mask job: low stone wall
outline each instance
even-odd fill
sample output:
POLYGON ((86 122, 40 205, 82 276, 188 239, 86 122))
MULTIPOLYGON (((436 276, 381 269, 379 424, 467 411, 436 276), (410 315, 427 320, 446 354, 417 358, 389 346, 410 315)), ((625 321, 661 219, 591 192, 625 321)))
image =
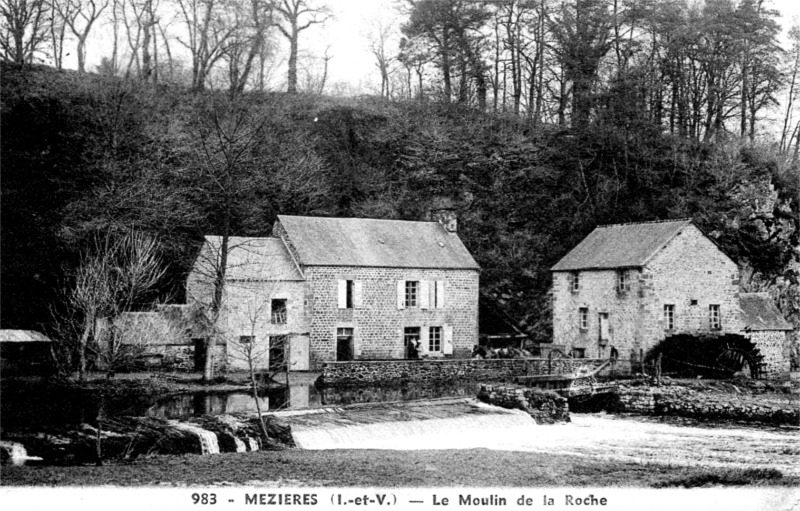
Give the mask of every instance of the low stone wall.
MULTIPOLYGON (((195 371, 195 349, 193 345, 189 344, 153 344, 147 348, 144 358, 146 358, 152 369, 159 369, 171 371, 191 372, 195 371)), ((227 356, 227 348, 225 344, 216 343, 214 350, 214 368, 215 372, 224 372, 228 369, 227 356)))
POLYGON ((513 386, 501 386, 486 384, 481 384, 479 388, 478 399, 489 404, 510 409, 518 409, 528 412, 538 424, 550 424, 558 422, 570 422, 568 400, 555 392, 543 390, 513 386))
POLYGON ((506 379, 528 375, 568 374, 580 367, 593 365, 595 361, 591 359, 572 359, 568 358, 551 360, 539 358, 517 359, 466 359, 446 358, 442 359, 363 361, 327 362, 322 365, 322 381, 324 385, 385 384, 412 382, 428 383, 437 381, 506 379))
POLYGON ((679 416, 707 420, 727 420, 779 424, 800 425, 800 408, 782 408, 774 406, 739 403, 729 396, 705 394, 685 387, 675 386, 654 387, 622 385, 618 387, 616 400, 612 407, 614 411, 653 415, 679 416))

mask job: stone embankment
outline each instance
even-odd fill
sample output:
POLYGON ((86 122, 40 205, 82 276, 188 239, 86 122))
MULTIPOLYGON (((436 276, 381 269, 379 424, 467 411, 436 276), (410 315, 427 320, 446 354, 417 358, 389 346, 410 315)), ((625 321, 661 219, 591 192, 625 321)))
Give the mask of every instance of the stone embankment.
POLYGON ((71 428, 65 427, 45 432, 4 432, 3 450, 3 463, 16 463, 22 456, 53 465, 70 465, 97 462, 97 441, 99 436, 102 459, 107 460, 133 459, 142 455, 159 454, 213 454, 223 452, 240 452, 271 449, 281 449, 294 446, 290 427, 272 417, 264 418, 269 437, 264 436, 257 422, 258 418, 230 415, 196 417, 187 421, 178 421, 147 417, 123 417, 103 421, 101 431, 89 424, 82 424, 71 428))
POLYGON ((623 384, 618 387, 615 399, 610 407, 612 411, 637 414, 677 416, 708 420, 755 422, 782 425, 800 425, 800 407, 781 406, 767 403, 759 404, 749 400, 738 400, 735 395, 716 393, 710 394, 679 385, 657 386, 623 384))
POLYGON ((538 424, 552 424, 558 422, 570 422, 569 408, 567 399, 552 391, 505 385, 480 384, 477 397, 480 401, 497 406, 510 409, 520 409, 530 414, 538 424))

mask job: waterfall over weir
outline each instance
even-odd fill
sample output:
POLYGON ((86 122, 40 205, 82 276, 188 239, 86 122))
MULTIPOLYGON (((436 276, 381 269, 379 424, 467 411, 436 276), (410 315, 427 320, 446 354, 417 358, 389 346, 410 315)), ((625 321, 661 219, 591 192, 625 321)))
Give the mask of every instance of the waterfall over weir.
POLYGON ((314 425, 292 425, 293 439, 299 448, 316 450, 333 449, 380 449, 403 450, 446 449, 477 448, 481 447, 492 448, 496 446, 498 438, 523 438, 531 434, 536 425, 535 421, 526 413, 521 411, 497 409, 496 413, 468 414, 460 416, 419 420, 405 420, 365 423, 359 423, 350 416, 344 425, 325 423, 314 425))
POLYGON ((217 434, 192 424, 180 422, 176 422, 172 425, 177 429, 192 433, 198 437, 201 445, 201 454, 219 454, 220 451, 217 434))

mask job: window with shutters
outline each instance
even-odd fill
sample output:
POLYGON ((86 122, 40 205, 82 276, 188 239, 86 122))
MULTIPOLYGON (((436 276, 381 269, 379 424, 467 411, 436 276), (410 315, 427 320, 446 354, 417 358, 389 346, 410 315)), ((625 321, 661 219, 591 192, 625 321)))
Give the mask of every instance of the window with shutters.
POLYGON ((430 308, 435 309, 440 309, 444 308, 444 302, 445 298, 444 294, 445 288, 445 281, 430 281, 430 308))
POLYGON ((363 283, 361 281, 349 280, 338 280, 337 298, 338 308, 341 309, 356 309, 362 307, 363 283))
POLYGON ((345 288, 346 288, 345 304, 345 308, 349 309, 354 307, 354 303, 355 283, 353 280, 346 280, 345 288))
POLYGON ((710 304, 709 307, 709 325, 711 330, 717 330, 721 329, 720 305, 716 304, 710 304))
POLYGON ((664 304, 664 330, 673 330, 675 326, 675 321, 674 323, 675 315, 675 304, 664 304))
POLYGON ((271 324, 287 324, 287 299, 271 299, 271 324))
POLYGON ((419 303, 419 291, 420 285, 419 281, 405 281, 405 307, 417 307, 419 303))
POLYGON ((437 352, 441 351, 442 347, 442 327, 438 326, 429 327, 428 351, 433 352, 437 352))

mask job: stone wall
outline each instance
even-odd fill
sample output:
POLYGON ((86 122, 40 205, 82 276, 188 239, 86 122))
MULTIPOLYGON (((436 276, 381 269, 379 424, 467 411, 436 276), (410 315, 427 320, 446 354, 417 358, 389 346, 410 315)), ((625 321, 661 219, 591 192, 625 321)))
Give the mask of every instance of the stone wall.
POLYGON ((677 386, 653 387, 620 385, 617 391, 617 401, 612 405, 613 411, 652 415, 662 415, 688 417, 703 420, 725 420, 795 425, 800 424, 800 408, 782 408, 771 405, 756 405, 737 402, 729 396, 705 394, 685 387, 677 386))
POLYGON ((754 343, 764 357, 763 362, 765 365, 763 369, 765 377, 776 379, 788 379, 790 371, 790 342, 786 331, 754 331, 746 334, 754 343))
MULTIPOLYGON (((195 364, 194 359, 195 349, 192 344, 163 344, 161 345, 153 345, 148 347, 144 356, 148 358, 150 363, 156 369, 171 370, 185 372, 195 372, 195 364)), ((229 369, 227 357, 227 348, 226 344, 216 343, 214 351, 215 355, 214 360, 214 369, 215 373, 227 371, 229 369)))
POLYGON ((528 412, 538 424, 550 424, 558 422, 570 422, 568 400, 555 392, 543 390, 513 386, 504 386, 480 384, 477 399, 489 404, 510 409, 518 409, 528 412))
MULTIPOLYGON (((336 360, 336 333, 338 328, 353 328, 355 359, 401 359, 405 358, 404 327, 420 327, 424 344, 427 328, 434 326, 442 327, 443 335, 452 328, 452 356, 457 357, 470 356, 473 346, 478 343, 478 292, 479 272, 474 270, 422 269, 351 267, 306 267, 305 272, 307 281, 306 296, 310 327, 311 367, 318 367, 324 362, 336 360), (444 299, 441 308, 399 307, 398 302, 398 280, 427 282, 444 281, 444 299), (359 284, 362 293, 360 306, 342 309, 338 307, 337 288, 338 280, 352 280, 359 284)), ((431 355, 445 356, 443 351, 431 355)))
POLYGON ((334 362, 322 363, 322 380, 325 385, 382 384, 405 382, 428 382, 464 380, 505 380, 520 376, 527 376, 557 374, 568 374, 578 368, 592 365, 595 361, 587 359, 475 359, 446 359, 398 360, 334 362))
POLYGON ((250 354, 254 360, 257 369, 265 369, 269 367, 269 345, 271 336, 287 336, 308 331, 304 305, 304 291, 305 283, 301 281, 280 281, 262 282, 235 281, 227 283, 223 310, 221 311, 219 324, 228 344, 229 365, 236 369, 247 369, 248 346, 240 343, 241 336, 255 336, 255 343, 250 354), (285 299, 287 310, 284 323, 272 323, 272 299, 285 299))

